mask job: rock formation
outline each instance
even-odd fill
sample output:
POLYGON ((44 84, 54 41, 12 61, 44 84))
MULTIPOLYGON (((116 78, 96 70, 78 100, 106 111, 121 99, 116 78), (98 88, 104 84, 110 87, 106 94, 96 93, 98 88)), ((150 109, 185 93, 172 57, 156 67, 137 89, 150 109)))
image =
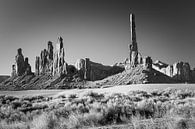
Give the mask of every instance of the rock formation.
POLYGON ((45 75, 43 74, 48 74, 52 75, 53 69, 53 46, 51 41, 48 41, 48 48, 41 51, 40 57, 38 56, 36 57, 35 64, 35 71, 36 75, 41 75, 39 74, 45 75))
POLYGON ((25 75, 29 75, 32 74, 31 67, 28 61, 28 57, 27 56, 24 61, 24 58, 24 57, 22 53, 22 49, 20 48, 19 47, 18 52, 15 58, 16 62, 17 69, 15 69, 15 65, 12 65, 12 76, 17 76, 15 75, 21 76, 25 74, 25 75))
POLYGON ((12 68, 11 77, 13 77, 17 76, 16 68, 15 65, 12 65, 12 68))
POLYGON ((84 74, 84 79, 87 80, 94 80, 91 78, 93 78, 91 74, 92 70, 91 72, 91 66, 90 59, 89 58, 85 58, 85 64, 84 71, 85 69, 84 74))
POLYGON ((185 62, 183 65, 183 70, 184 76, 183 80, 186 82, 190 82, 191 78, 191 69, 189 63, 185 62))
POLYGON ((90 59, 88 58, 84 58, 86 59, 81 59, 77 60, 77 61, 75 65, 76 69, 78 70, 79 74, 84 80, 93 81, 100 80, 104 78, 118 73, 124 71, 124 67, 116 66, 107 66, 97 63, 90 61, 90 59))
POLYGON ((152 69, 152 61, 151 57, 147 56, 149 57, 144 58, 143 61, 143 66, 147 69, 152 69))
POLYGON ((192 71, 191 69, 191 78, 193 83, 195 83, 195 67, 192 71))
POLYGON ((85 60, 83 59, 78 59, 75 64, 76 69, 79 71, 84 69, 85 67, 85 60))
POLYGON ((19 76, 23 75, 25 71, 24 66, 24 57, 22 53, 22 49, 20 47, 17 52, 18 52, 15 58, 17 67, 17 75, 19 76))
POLYGON ((24 65, 25 73, 23 74, 28 75, 32 74, 31 67, 28 61, 28 57, 26 57, 25 60, 24 65))
POLYGON ((41 75, 39 74, 45 75, 60 76, 64 74, 67 74, 67 65, 65 61, 65 54, 63 46, 63 41, 62 37, 59 37, 58 39, 58 43, 56 45, 56 49, 55 53, 54 50, 53 43, 50 41, 48 41, 48 45, 47 49, 42 50, 39 58, 37 55, 36 59, 35 64, 35 71, 36 75, 41 75))
POLYGON ((40 75, 40 57, 38 56, 36 56, 35 63, 35 73, 36 75, 40 75))
POLYGON ((184 82, 189 82, 191 79, 190 75, 191 77, 191 71, 189 63, 185 62, 178 62, 174 64, 173 67, 173 78, 179 81, 184 82))
POLYGON ((168 65, 165 70, 165 74, 169 76, 169 77, 173 77, 173 65, 168 65))
POLYGON ((71 88, 79 88, 86 87, 93 83, 88 81, 96 81, 92 84, 103 86, 104 85, 119 85, 143 83, 162 83, 191 82, 195 82, 195 69, 191 71, 189 63, 181 62, 176 63, 172 65, 169 65, 160 61, 153 62, 152 58, 148 56, 143 59, 141 54, 138 50, 137 40, 136 39, 135 18, 135 14, 130 14, 130 22, 131 42, 129 46, 129 53, 128 57, 124 62, 115 64, 114 66, 108 66, 97 63, 92 61, 88 58, 82 59, 77 60, 75 65, 67 65, 65 58, 65 50, 63 44, 63 40, 60 36, 57 41, 56 48, 54 48, 52 41, 48 41, 47 45, 47 49, 43 49, 40 54, 40 56, 37 56, 35 62, 35 72, 36 76, 32 73, 30 64, 29 64, 27 56, 24 61, 24 57, 21 48, 18 49, 18 52, 15 58, 16 62, 12 67, 12 77, 6 80, 0 85, 0 89, 9 90, 7 89, 13 90, 36 89, 41 89, 64 88, 62 89, 71 88))
POLYGON ((189 63, 185 62, 177 62, 172 65, 169 65, 161 63, 158 62, 159 63, 155 62, 157 63, 154 63, 152 67, 156 70, 172 78, 178 82, 193 82, 195 79, 195 77, 193 77, 193 70, 191 70, 189 63))
POLYGON ((58 39, 58 43, 56 45, 56 52, 54 54, 53 69, 53 73, 54 77, 56 75, 60 76, 64 74, 67 74, 67 65, 65 61, 65 54, 63 46, 63 41, 62 37, 59 37, 58 39))
POLYGON ((138 48, 136 38, 136 33, 135 26, 136 28, 135 23, 135 16, 134 14, 130 14, 130 24, 131 38, 131 44, 129 46, 129 59, 131 67, 136 67, 138 63, 138 48))

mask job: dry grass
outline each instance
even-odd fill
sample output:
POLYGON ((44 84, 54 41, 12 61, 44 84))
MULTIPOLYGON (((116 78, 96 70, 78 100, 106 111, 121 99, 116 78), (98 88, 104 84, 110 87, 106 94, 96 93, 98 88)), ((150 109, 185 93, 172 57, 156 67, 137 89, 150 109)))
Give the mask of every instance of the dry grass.
POLYGON ((52 98, 39 96, 35 97, 28 97, 20 98, 9 96, 0 96, 0 129, 69 129, 86 128, 90 127, 94 128, 99 127, 103 127, 107 128, 113 126, 120 126, 118 128, 130 128, 130 126, 134 127, 137 129, 154 129, 188 129, 192 124, 195 120, 195 90, 179 90, 167 89, 162 91, 156 90, 151 92, 141 91, 132 91, 126 94, 119 93, 109 94, 98 93, 90 91, 83 94, 76 94, 76 93, 67 95, 65 94, 61 94, 58 96, 52 98))

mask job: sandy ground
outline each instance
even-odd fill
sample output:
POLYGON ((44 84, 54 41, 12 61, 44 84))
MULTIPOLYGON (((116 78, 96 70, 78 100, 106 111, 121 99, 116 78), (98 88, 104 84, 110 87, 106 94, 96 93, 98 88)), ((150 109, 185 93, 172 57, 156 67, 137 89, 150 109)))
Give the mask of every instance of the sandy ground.
POLYGON ((103 93, 111 94, 114 93, 123 93, 125 94, 129 92, 129 91, 133 91, 140 90, 145 91, 162 90, 169 88, 180 89, 188 89, 195 90, 195 84, 133 84, 135 85, 131 85, 113 86, 104 86, 104 88, 85 89, 78 89, 60 90, 35 90, 17 91, 0 91, 0 95, 10 95, 19 97, 26 96, 35 96, 39 95, 46 96, 57 96, 63 94, 63 95, 76 94, 81 94, 92 91, 94 92, 103 93))

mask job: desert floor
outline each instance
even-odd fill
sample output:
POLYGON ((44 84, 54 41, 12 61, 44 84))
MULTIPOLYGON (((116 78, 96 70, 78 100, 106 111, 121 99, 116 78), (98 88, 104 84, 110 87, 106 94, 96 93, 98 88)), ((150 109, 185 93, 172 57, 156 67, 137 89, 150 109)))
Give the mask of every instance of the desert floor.
POLYGON ((163 90, 168 88, 179 89, 186 89, 195 90, 195 84, 132 84, 134 85, 129 85, 111 86, 104 86, 104 88, 85 89, 75 89, 57 90, 33 90, 15 91, 0 91, 0 95, 9 95, 18 97, 27 96, 35 96, 40 95, 45 97, 54 96, 62 94, 81 94, 85 93, 89 91, 94 91, 94 92, 111 94, 114 93, 123 93, 125 94, 129 92, 130 91, 136 91, 138 90, 145 91, 149 92, 155 90, 163 90))

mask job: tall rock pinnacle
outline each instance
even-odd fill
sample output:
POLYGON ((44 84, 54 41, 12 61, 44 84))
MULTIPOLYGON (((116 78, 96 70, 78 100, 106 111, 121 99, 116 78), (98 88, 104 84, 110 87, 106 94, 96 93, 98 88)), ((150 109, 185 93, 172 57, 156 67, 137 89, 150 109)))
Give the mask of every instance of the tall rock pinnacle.
POLYGON ((129 56, 130 56, 129 58, 131 67, 136 67, 136 66, 138 63, 138 50, 136 38, 136 33, 135 26, 136 28, 135 23, 135 16, 134 14, 130 14, 130 25, 131 39, 131 44, 129 46, 129 56))

